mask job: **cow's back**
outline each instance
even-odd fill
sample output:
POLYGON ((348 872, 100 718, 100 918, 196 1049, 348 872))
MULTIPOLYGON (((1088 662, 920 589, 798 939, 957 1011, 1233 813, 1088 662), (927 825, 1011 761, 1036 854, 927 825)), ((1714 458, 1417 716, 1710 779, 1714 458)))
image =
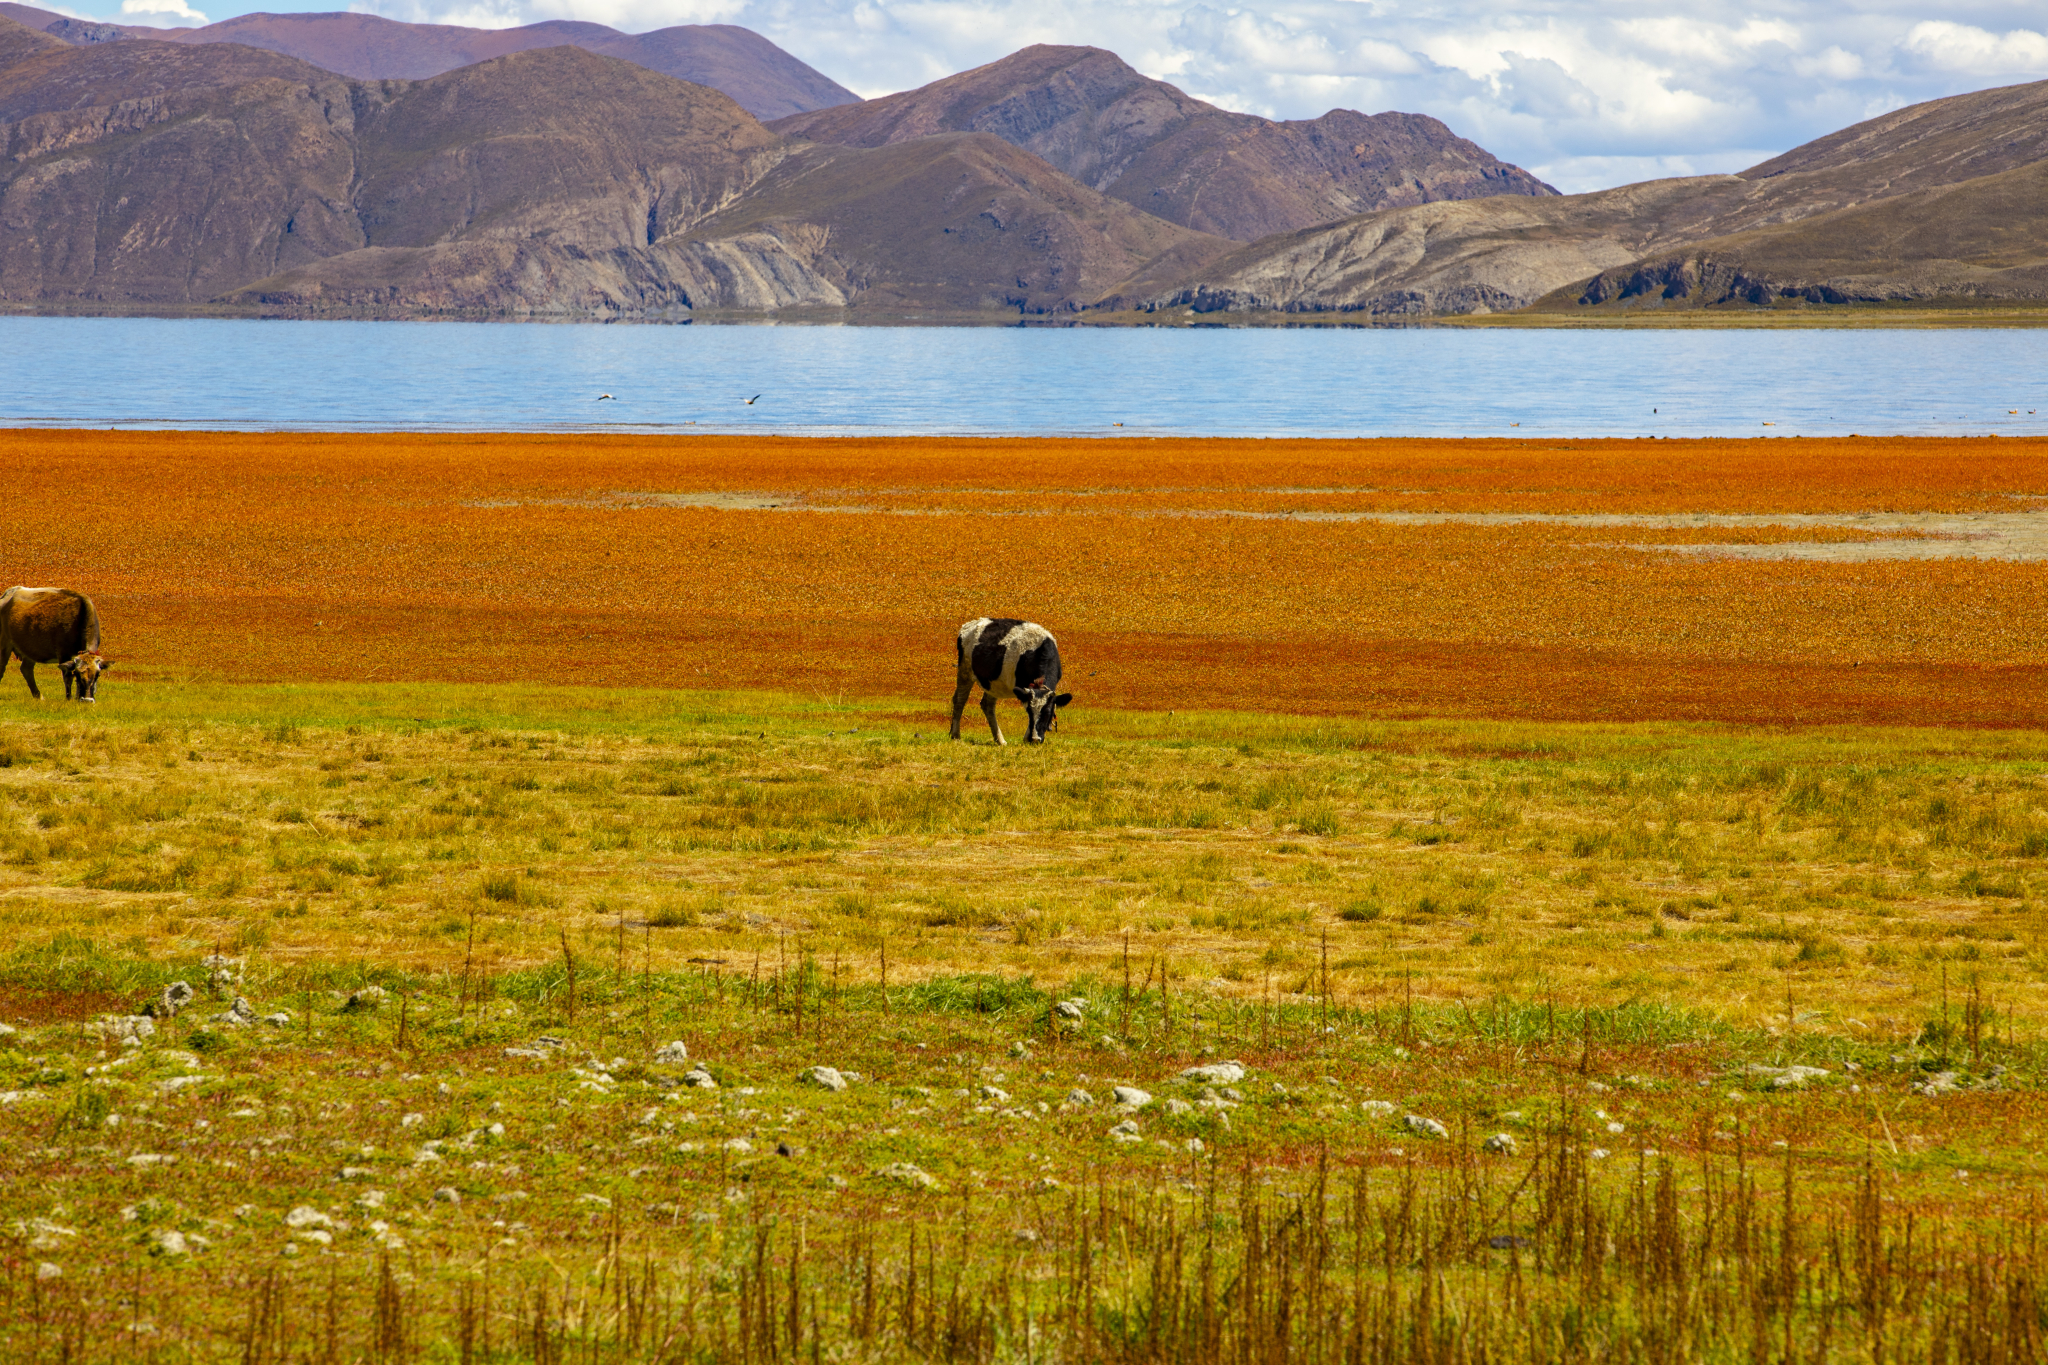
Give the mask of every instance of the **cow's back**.
POLYGON ((96 650, 100 643, 96 611, 85 595, 66 588, 32 588, 16 586, 0 597, 0 637, 13 652, 35 663, 62 662, 88 650, 96 650))

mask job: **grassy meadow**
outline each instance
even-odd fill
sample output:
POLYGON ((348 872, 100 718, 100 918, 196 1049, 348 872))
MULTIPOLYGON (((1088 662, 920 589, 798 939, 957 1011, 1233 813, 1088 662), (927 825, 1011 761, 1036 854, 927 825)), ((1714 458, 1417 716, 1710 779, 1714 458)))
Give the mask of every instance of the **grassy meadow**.
POLYGON ((94 709, 0 700, 0 1107, 0 1357, 52 1361, 1284 1360, 2019 1361, 2043 1357, 2048 1257, 2039 1245, 2048 910, 2048 741, 2035 731, 1375 719, 1074 708, 1046 747, 950 744, 937 700, 471 684, 122 684, 117 670, 94 709), (182 979, 198 998, 131 1044, 118 1023, 182 979), (815 1064, 855 1076, 842 1090, 800 1077, 815 1064))

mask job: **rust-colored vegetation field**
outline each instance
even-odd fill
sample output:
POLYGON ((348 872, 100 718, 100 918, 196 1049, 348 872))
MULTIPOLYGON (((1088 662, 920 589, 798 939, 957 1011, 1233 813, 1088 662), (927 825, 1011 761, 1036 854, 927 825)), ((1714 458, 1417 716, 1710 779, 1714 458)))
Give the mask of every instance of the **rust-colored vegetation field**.
POLYGON ((2048 446, 2011 440, 1501 441, 1070 441, 13 433, 0 438, 13 481, 6 576, 91 590, 127 676, 360 681, 525 679, 929 698, 935 712, 950 688, 952 629, 974 614, 1025 614, 1059 633, 1082 705, 1280 710, 1312 714, 2031 725, 2040 721, 2048 652, 2048 446))

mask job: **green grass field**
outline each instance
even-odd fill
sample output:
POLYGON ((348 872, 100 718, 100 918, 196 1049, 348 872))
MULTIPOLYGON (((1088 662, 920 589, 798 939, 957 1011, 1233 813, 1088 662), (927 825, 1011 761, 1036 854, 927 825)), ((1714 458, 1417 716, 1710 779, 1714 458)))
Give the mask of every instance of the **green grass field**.
POLYGON ((0 1355, 11 1360, 2035 1360, 2047 1351, 2040 1199, 2048 748, 2038 733, 1386 722, 1074 710, 1047 747, 949 744, 936 701, 475 686, 109 686, 96 709, 0 704, 0 1063, 0 1355), (113 1025, 182 979, 199 997, 133 1045, 113 1025), (859 1075, 844 1091, 798 1079, 813 1064, 859 1075), (1239 1062, 1237 1081, 1179 1079, 1189 1066, 1239 1062))

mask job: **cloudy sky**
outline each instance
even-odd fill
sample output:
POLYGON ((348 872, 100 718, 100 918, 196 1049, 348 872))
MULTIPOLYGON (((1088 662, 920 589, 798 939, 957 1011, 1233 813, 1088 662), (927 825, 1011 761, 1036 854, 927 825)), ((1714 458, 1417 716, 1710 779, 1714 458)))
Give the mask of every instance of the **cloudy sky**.
MULTIPOLYGON (((1225 107, 1280 118, 1316 116, 1333 107, 1424 112, 1570 192, 1659 176, 1740 169, 1823 133, 1913 101, 2048 76, 2048 0, 1346 0, 781 0, 360 0, 348 7, 403 18, 496 27, 568 17, 639 31, 680 23, 726 22, 751 27, 863 96, 908 88, 1038 42, 1109 47, 1139 69, 1225 107)), ((67 11, 135 22, 189 23, 257 10, 334 9, 338 0, 276 0, 252 5, 210 0, 73 0, 67 11)))

